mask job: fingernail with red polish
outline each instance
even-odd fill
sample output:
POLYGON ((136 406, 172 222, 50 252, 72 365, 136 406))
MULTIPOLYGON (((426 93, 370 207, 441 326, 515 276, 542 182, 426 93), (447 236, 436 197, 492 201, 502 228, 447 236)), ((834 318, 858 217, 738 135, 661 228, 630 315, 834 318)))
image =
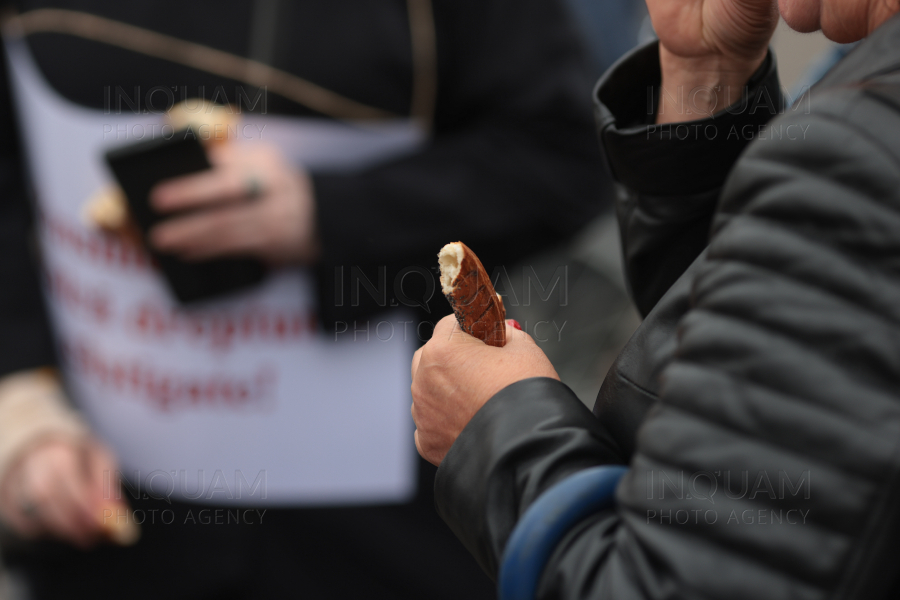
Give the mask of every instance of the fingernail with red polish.
POLYGON ((520 331, 522 331, 522 327, 521 326, 516 320, 512 319, 507 319, 507 324, 508 324, 512 327, 520 331))

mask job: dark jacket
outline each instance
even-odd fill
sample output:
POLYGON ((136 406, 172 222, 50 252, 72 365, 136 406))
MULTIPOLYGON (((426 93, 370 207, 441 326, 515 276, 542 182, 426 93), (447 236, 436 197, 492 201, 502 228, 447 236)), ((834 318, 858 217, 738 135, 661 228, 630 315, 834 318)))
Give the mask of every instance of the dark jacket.
POLYGON ((600 133, 617 179, 627 188, 618 207, 633 298, 647 317, 609 375, 598 398, 599 420, 561 383, 544 378, 516 382, 493 397, 466 427, 437 472, 437 510, 490 574, 495 575, 506 542, 519 517, 544 490, 575 472, 593 465, 627 463, 631 468, 617 489, 617 507, 582 522, 561 541, 543 573, 538 598, 876 598, 896 596, 900 483, 900 18, 894 18, 868 38, 799 103, 759 131, 762 118, 751 99, 768 97, 779 113, 775 67, 767 62, 751 82, 748 109, 689 124, 703 126, 681 139, 668 137, 645 116, 648 87, 660 84, 656 47, 642 48, 611 69, 597 90, 600 133), (731 127, 757 129, 757 139, 744 148, 727 142, 731 127))

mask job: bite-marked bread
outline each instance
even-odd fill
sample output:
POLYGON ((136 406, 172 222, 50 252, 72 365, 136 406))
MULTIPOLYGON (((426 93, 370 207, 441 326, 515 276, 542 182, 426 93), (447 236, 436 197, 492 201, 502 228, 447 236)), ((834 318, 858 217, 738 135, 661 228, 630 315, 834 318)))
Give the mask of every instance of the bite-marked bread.
POLYGON ((441 274, 441 285, 462 330, 491 346, 502 347, 506 344, 505 309, 501 297, 496 292, 484 267, 474 252, 461 242, 454 242, 444 246, 438 255, 441 274))

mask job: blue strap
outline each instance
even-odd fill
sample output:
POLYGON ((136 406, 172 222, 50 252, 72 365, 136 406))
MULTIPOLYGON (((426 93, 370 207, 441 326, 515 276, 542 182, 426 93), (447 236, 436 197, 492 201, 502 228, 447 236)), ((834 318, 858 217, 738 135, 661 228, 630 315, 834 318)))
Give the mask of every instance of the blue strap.
POLYGON ((515 528, 506 546, 499 576, 499 600, 534 600, 538 584, 545 566, 558 543, 576 524, 595 513, 613 507, 616 485, 628 469, 623 466, 601 466, 580 471, 547 489, 528 509, 515 528))

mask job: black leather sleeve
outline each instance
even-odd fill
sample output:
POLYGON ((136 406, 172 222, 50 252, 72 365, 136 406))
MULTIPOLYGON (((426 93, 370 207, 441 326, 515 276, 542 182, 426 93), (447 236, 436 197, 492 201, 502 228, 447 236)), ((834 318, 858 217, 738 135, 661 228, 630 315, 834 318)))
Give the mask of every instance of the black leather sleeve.
POLYGON ((701 266, 705 255, 704 251, 658 301, 617 357, 604 378, 593 407, 593 413, 602 422, 620 449, 623 458, 630 460, 634 452, 636 441, 636 432, 652 406, 659 401, 661 373, 669 363, 677 350, 677 326, 690 307, 690 298, 693 276, 701 266))
POLYGON ((698 256, 707 244, 711 222, 724 181, 741 151, 783 104, 775 65, 771 55, 748 83, 744 97, 708 119, 672 126, 654 126, 660 74, 657 42, 636 50, 613 67, 600 81, 595 91, 598 123, 606 154, 619 179, 617 206, 626 269, 633 299, 644 317, 644 324, 631 338, 610 369, 597 396, 593 410, 619 446, 624 457, 630 459, 635 447, 635 431, 659 396, 660 374, 676 350, 675 326, 688 309, 691 277, 680 276, 696 268, 698 256))
POLYGON ((455 443, 439 468, 435 482, 436 505, 439 513, 489 575, 496 576, 499 559, 511 530, 522 513, 544 490, 576 471, 598 464, 622 464, 616 445, 601 425, 568 387, 558 381, 547 378, 533 378, 510 385, 490 399, 475 416, 455 443))
MULTIPOLYGON (((900 109, 854 88, 821 93, 812 101, 810 114, 793 113, 775 121, 785 136, 754 143, 736 164, 723 191, 707 254, 692 275, 689 313, 680 321, 675 355, 662 374, 661 402, 651 410, 638 433, 636 453, 617 491, 618 507, 582 523, 563 540, 544 571, 538 599, 604 598, 815 599, 894 597, 897 577, 893 564, 900 548, 900 355, 900 271, 900 109)), ((538 494, 573 470, 617 459, 600 422, 581 409, 563 385, 528 379, 502 391, 474 416, 438 470, 438 510, 492 574, 515 522, 538 494)))
MULTIPOLYGON (((365 304, 335 306, 335 289, 349 289, 349 269, 358 265, 374 283, 381 266, 387 266, 389 284, 394 273, 414 264, 434 270, 437 252, 445 244, 460 239, 476 250, 489 271, 568 238, 602 211, 611 209, 611 188, 601 163, 599 146, 592 130, 590 83, 577 37, 559 1, 465 0, 435 0, 439 60, 437 112, 432 140, 422 152, 353 176, 318 176, 315 181, 323 255, 319 270, 321 303, 325 322, 356 318, 378 307, 365 304), (335 273, 342 273, 343 284, 336 280, 335 273)), ((435 293, 437 316, 449 311, 440 293, 435 293)))
MULTIPOLYGON (((710 222, 724 182, 738 156, 756 135, 758 129, 782 111, 783 100, 774 59, 771 53, 750 80, 741 98, 716 97, 721 109, 711 117, 677 124, 655 125, 661 81, 658 44, 654 42, 632 52, 607 71, 595 89, 596 121, 607 159, 618 186, 617 207, 627 277, 634 302, 645 317, 662 296, 707 245, 710 222)), ((677 108, 690 113, 690 105, 677 108)), ((713 89, 696 93, 717 93, 713 89)))

